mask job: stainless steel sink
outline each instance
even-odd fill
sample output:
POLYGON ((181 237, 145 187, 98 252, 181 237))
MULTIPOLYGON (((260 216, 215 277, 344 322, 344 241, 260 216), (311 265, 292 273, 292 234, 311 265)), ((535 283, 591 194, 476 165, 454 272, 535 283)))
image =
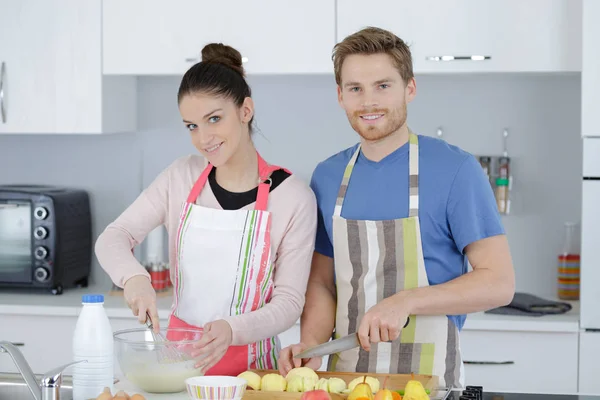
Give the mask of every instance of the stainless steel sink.
MULTIPOLYGON (((34 397, 28 387, 21 375, 17 373, 13 374, 4 374, 0 373, 0 400, 34 400, 34 397)), ((72 400, 72 376, 63 376, 60 392, 60 400, 72 400)), ((39 381, 43 376, 39 375, 35 377, 39 381)))

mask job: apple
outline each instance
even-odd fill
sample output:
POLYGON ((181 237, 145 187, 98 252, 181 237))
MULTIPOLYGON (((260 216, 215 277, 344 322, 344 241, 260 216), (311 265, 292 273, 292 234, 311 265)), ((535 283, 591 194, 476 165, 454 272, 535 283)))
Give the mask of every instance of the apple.
POLYGON ((331 398, 328 392, 324 390, 320 389, 316 389, 318 390, 314 390, 308 391, 303 393, 300 400, 331 400, 331 398))

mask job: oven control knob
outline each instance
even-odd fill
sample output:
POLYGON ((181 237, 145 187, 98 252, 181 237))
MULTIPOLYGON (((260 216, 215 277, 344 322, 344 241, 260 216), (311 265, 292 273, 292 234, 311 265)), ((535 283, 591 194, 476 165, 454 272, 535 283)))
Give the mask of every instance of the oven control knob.
POLYGON ((44 239, 47 237, 48 233, 47 229, 43 227, 37 227, 34 231, 34 237, 39 240, 44 239))
POLYGON ((48 271, 44 268, 40 267, 38 267, 35 271, 34 273, 36 281, 41 282, 43 282, 47 280, 49 275, 48 271))
POLYGON ((34 217, 38 220, 44 220, 48 215, 48 211, 46 208, 39 206, 34 209, 34 217))
POLYGON ((40 246, 36 248, 34 252, 34 255, 37 260, 41 260, 45 259, 48 254, 48 252, 46 248, 42 246, 40 246))

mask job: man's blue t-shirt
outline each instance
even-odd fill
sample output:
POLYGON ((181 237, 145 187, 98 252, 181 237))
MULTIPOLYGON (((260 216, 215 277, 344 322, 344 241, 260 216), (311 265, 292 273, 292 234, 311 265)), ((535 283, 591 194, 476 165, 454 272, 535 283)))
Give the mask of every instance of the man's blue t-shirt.
MULTIPOLYGON (((464 251, 468 244, 487 237, 503 234, 504 230, 491 186, 481 166, 474 156, 440 139, 419 135, 419 215, 425 264, 430 286, 446 282, 468 272, 468 261, 464 251)), ((370 161, 361 153, 358 157, 350 180, 341 214, 345 219, 364 220, 388 220, 408 217, 409 207, 409 177, 408 173, 409 147, 408 143, 378 162, 370 161)), ((312 176, 311 186, 317 197, 319 215, 315 251, 333 258, 333 240, 332 219, 334 207, 346 165, 357 148, 357 144, 319 163, 312 176)), ((465 315, 449 316, 460 330, 464 324, 465 315)))

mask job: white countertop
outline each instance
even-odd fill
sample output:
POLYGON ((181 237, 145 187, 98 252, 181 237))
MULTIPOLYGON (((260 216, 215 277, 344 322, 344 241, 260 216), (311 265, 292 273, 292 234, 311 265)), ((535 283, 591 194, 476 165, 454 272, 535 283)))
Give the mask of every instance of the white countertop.
MULTIPOLYGON (((463 330, 482 330, 505 331, 525 331, 548 332, 579 332, 579 317, 580 311, 579 302, 567 302, 572 305, 572 309, 568 312, 564 314, 539 316, 518 316, 477 313, 467 315, 466 321, 463 330)), ((557 299, 548 299, 552 301, 557 299)))
MULTIPOLYGON (((0 289, 0 314, 11 315, 41 315, 64 316, 78 316, 81 308, 81 299, 84 294, 103 294, 105 299, 104 307, 109 318, 133 318, 131 311, 128 307, 122 295, 110 295, 111 286, 91 286, 84 289, 66 289, 62 295, 53 295, 48 292, 14 290, 0 289)), ((160 297, 160 294, 157 298, 159 317, 166 319, 169 315, 171 307, 171 296, 160 297)))
MULTIPOLYGON (((84 289, 73 289, 67 290, 61 295, 55 296, 49 293, 33 292, 0 289, 0 314, 9 315, 43 315, 66 316, 78 316, 81 305, 81 295, 93 293, 105 295, 105 308, 109 318, 133 318, 131 311, 127 306, 122 296, 109 295, 110 287, 96 287, 84 289)), ((570 302, 573 306, 572 310, 566 314, 541 316, 510 316, 479 313, 468 314, 463 330, 521 331, 558 332, 579 332, 579 302, 570 302)), ((164 319, 168 318, 171 307, 171 296, 158 296, 159 318, 164 319)))
POLYGON ((119 390, 123 390, 130 396, 137 393, 143 395, 146 400, 167 400, 165 399, 174 400, 191 400, 186 391, 178 393, 162 394, 152 394, 141 391, 136 386, 131 383, 127 381, 121 381, 114 385, 113 396, 116 395, 119 390))

